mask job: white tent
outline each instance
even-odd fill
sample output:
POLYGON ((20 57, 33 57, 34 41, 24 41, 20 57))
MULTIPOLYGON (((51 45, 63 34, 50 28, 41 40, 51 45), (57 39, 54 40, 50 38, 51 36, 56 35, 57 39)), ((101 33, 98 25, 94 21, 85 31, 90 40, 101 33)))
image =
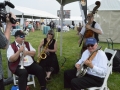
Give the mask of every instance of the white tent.
MULTIPOLYGON (((110 38, 112 39, 114 43, 120 43, 120 29, 119 31, 120 27, 120 16, 119 18, 120 14, 120 1, 118 0, 102 0, 101 3, 101 5, 98 10, 97 14, 95 14, 95 19, 101 26, 103 30, 104 34, 99 36, 100 40, 100 41, 105 42, 106 42, 106 39, 110 38)), ((92 11, 95 6, 96 5, 90 5, 89 7, 88 5, 88 10, 91 11, 92 11)))
POLYGON ((78 16, 72 16, 69 18, 65 18, 65 20, 74 20, 72 21, 77 20, 82 21, 82 17, 78 16))
POLYGON ((65 23, 69 23, 69 25, 71 25, 73 20, 75 24, 75 25, 79 25, 79 23, 82 23, 82 17, 78 16, 72 16, 69 18, 65 18, 64 21, 65 23))
POLYGON ((54 18, 58 18, 58 17, 47 12, 43 11, 30 8, 18 6, 14 6, 16 7, 14 9, 10 9, 10 11, 14 13, 17 17, 22 17, 22 13, 23 14, 25 18, 32 18, 33 16, 34 20, 36 17, 37 19, 44 18, 52 18, 50 19, 54 18))

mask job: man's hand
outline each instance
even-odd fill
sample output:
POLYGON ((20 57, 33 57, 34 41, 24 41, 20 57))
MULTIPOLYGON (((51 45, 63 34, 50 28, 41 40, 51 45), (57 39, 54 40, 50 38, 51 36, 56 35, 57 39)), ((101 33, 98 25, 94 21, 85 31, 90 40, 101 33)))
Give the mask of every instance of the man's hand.
POLYGON ((13 13, 9 12, 11 13, 9 14, 6 15, 6 23, 10 22, 10 20, 9 15, 11 14, 11 18, 15 19, 16 21, 16 17, 13 13))
POLYGON ((86 65, 91 68, 93 68, 93 66, 92 61, 88 60, 87 60, 83 63, 86 65))
POLYGON ((86 26, 87 29, 91 29, 91 27, 88 23, 86 26))
POLYGON ((76 64, 75 67, 78 69, 76 70, 80 70, 80 64, 76 64))
POLYGON ((24 46, 21 46, 19 49, 19 51, 20 53, 24 51, 24 46))

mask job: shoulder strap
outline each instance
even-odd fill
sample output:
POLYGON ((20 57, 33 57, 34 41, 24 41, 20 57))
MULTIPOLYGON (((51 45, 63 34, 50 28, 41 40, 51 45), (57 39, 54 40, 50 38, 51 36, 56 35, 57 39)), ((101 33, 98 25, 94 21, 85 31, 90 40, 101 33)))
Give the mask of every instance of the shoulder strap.
POLYGON ((96 22, 94 21, 93 20, 92 27, 94 28, 96 22))
MULTIPOLYGON (((98 43, 99 40, 98 35, 98 34, 99 33, 94 32, 94 36, 98 43)), ((94 28, 96 23, 97 22, 93 21, 92 26, 94 28)))

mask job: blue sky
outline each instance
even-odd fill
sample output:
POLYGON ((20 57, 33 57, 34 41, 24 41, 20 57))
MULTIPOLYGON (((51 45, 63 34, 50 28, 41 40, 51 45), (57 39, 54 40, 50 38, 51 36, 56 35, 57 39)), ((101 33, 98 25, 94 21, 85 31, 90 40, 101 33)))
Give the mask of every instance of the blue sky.
MULTIPOLYGON (((22 6, 31 8, 38 9, 49 12, 50 13, 54 15, 57 15, 57 10, 61 9, 60 8, 60 4, 55 0, 10 0, 10 2, 14 4, 16 6, 17 5, 18 6, 22 6)), ((68 4, 64 6, 64 10, 71 10, 71 16, 80 16, 81 14, 80 15, 80 10, 78 1, 76 2, 75 2, 68 4)), ((87 0, 87 4, 90 5, 96 3, 94 2, 98 0, 96 0, 87 0)), ((0 2, 3 2, 5 0, 0 0, 0 2)))

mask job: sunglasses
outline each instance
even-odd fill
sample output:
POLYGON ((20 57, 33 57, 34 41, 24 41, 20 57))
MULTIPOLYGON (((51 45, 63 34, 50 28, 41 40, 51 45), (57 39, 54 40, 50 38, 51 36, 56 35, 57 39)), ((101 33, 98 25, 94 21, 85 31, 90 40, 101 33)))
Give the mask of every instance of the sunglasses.
POLYGON ((18 36, 21 38, 25 38, 25 35, 20 35, 22 36, 18 36))
POLYGON ((91 18, 91 16, 87 16, 87 18, 91 18))
POLYGON ((49 35, 53 35, 54 34, 48 33, 49 35))
POLYGON ((93 47, 95 45, 91 44, 88 44, 87 47, 93 47))

